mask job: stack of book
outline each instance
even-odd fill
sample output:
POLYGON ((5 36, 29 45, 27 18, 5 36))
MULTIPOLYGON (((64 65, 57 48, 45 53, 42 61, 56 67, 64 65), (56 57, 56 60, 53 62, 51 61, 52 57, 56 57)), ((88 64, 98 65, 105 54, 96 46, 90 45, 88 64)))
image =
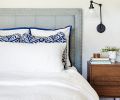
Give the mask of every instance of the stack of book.
POLYGON ((111 64, 111 62, 109 58, 91 58, 90 61, 91 64, 111 64))

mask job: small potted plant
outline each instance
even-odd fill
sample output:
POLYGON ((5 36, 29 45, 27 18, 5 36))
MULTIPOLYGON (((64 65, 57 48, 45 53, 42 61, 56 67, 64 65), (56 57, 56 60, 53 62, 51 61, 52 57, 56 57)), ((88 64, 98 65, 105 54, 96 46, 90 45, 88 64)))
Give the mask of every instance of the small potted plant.
POLYGON ((107 52, 108 54, 109 59, 110 57, 111 62, 115 63, 114 62, 116 61, 117 53, 117 51, 118 53, 120 49, 115 47, 108 47, 108 46, 104 48, 103 47, 102 52, 107 52))

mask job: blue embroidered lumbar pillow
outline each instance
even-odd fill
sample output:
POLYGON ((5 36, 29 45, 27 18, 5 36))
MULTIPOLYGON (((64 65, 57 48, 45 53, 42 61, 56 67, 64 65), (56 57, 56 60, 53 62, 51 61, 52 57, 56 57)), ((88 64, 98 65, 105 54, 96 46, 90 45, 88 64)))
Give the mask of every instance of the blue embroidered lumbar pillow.
POLYGON ((47 37, 43 37, 33 36, 29 34, 23 34, 21 38, 21 42, 24 43, 65 43, 66 41, 65 34, 62 32, 60 32, 54 35, 51 35, 47 37))
POLYGON ((1 36, 0 37, 0 42, 20 42, 21 36, 20 34, 12 34, 14 35, 1 36))

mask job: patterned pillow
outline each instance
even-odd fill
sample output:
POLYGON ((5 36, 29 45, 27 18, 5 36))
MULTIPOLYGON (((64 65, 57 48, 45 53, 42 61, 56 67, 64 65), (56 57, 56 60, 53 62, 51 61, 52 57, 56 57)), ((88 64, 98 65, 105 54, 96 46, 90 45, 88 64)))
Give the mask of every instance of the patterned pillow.
POLYGON ((16 33, 16 34, 4 36, 0 36, 0 42, 20 42, 21 36, 21 35, 16 33))
POLYGON ((30 29, 30 33, 35 36, 47 36, 48 38, 48 36, 57 34, 59 32, 63 32, 65 35, 65 37, 67 41, 67 52, 66 56, 67 54, 66 66, 64 67, 68 68, 72 65, 71 64, 69 57, 69 50, 70 52, 69 45, 69 38, 72 31, 72 26, 70 25, 63 28, 55 29, 49 29, 39 28, 31 27, 30 29))
POLYGON ((60 32, 54 35, 51 35, 47 37, 43 37, 33 36, 29 34, 23 34, 21 38, 21 42, 24 43, 65 43, 66 41, 65 34, 62 32, 60 32))

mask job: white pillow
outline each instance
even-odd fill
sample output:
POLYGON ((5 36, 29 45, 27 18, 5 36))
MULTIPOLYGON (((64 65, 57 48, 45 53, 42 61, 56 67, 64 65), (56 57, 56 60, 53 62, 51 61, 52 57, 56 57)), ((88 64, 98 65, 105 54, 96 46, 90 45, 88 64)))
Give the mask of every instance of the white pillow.
POLYGON ((62 63, 62 55, 64 48, 65 50, 66 43, 38 43, 34 44, 20 43, 14 43, 4 42, 0 42, 0 73, 6 73, 27 74, 38 74, 42 72, 61 72, 64 68, 63 64, 62 63))
POLYGON ((35 36, 44 36, 42 37, 47 36, 54 35, 58 33, 59 32, 63 32, 64 33, 67 40, 67 63, 66 61, 67 65, 66 63, 67 66, 71 66, 70 60, 69 57, 69 37, 71 30, 72 26, 67 26, 67 27, 59 29, 51 30, 53 29, 47 29, 35 28, 31 28, 30 30, 32 35, 35 36))
POLYGON ((10 28, 8 29, 0 29, 0 36, 4 36, 16 34, 17 32, 17 34, 21 34, 21 35, 25 33, 29 34, 27 33, 29 33, 29 29, 25 28, 27 29, 21 28, 10 28))

